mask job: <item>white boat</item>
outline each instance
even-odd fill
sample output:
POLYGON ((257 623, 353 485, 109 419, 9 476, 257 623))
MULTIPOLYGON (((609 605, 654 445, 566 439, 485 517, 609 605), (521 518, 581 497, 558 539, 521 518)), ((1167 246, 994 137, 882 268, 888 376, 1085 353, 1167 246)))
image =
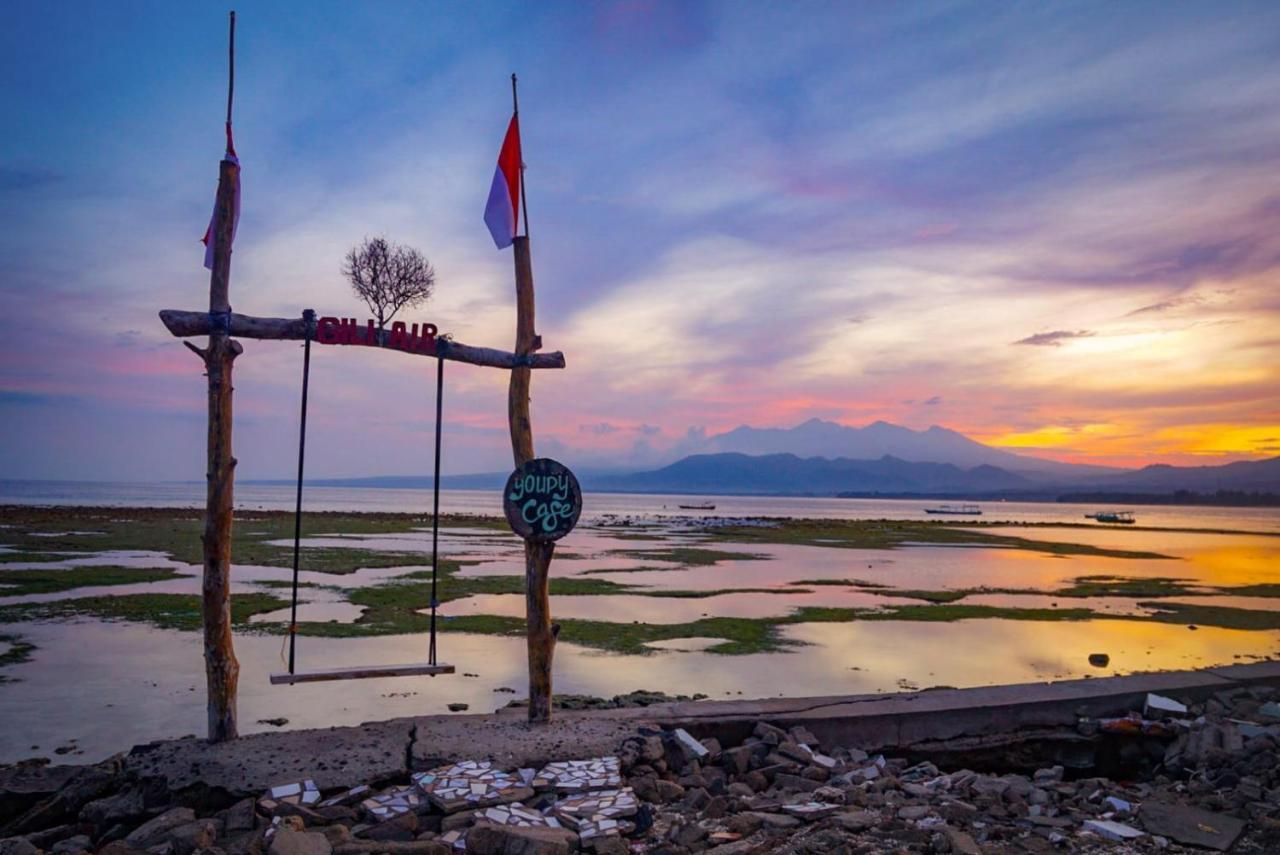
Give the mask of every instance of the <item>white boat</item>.
POLYGON ((1132 524, 1136 522, 1133 512, 1125 511, 1104 511, 1091 514, 1086 514, 1085 518, 1094 520, 1098 522, 1111 523, 1132 524))
POLYGON ((974 504, 951 505, 946 504, 935 507, 924 509, 927 514, 950 515, 980 515, 983 513, 980 507, 974 504))

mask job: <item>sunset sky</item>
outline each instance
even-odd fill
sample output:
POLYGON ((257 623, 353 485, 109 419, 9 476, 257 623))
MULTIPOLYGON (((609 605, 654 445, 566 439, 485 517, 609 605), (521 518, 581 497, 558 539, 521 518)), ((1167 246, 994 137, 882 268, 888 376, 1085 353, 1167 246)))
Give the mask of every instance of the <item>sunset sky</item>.
MULTIPOLYGON (((419 247, 438 269, 437 297, 403 319, 433 322, 465 343, 510 349, 515 335, 511 251, 496 252, 481 218, 510 106, 509 73, 518 72, 540 333, 569 369, 534 374, 536 450, 575 465, 644 465, 667 459, 689 438, 746 425, 787 428, 814 416, 856 426, 880 419, 915 428, 944 425, 989 444, 1057 459, 1122 465, 1215 463, 1280 454, 1280 3, 307 3, 238 3, 236 133, 245 189, 230 292, 236 312, 295 317, 304 307, 366 318, 338 272, 343 253, 368 234, 419 247)), ((158 323, 159 308, 206 309, 209 283, 200 245, 216 186, 226 83, 226 6, 219 3, 69 3, 11 5, 2 35, 5 130, 0 146, 0 478, 198 479, 204 475, 205 386, 200 363, 158 323)), ((313 358, 309 473, 334 476, 430 472, 433 362, 363 349, 317 348, 313 358)), ((248 341, 236 367, 236 450, 240 478, 290 477, 295 463, 301 345, 248 341)), ((446 472, 507 469, 506 373, 450 363, 446 370, 446 472)))

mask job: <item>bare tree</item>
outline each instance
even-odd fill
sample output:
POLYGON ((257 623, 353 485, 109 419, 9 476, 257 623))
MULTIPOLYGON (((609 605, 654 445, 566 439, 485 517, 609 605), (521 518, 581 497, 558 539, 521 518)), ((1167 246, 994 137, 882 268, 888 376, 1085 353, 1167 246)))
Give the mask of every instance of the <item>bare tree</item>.
POLYGON ((432 296, 436 273, 426 258, 416 249, 389 242, 384 237, 366 239, 347 253, 341 270, 351 284, 354 292, 363 300, 375 316, 379 329, 383 329, 401 308, 419 305, 432 296))

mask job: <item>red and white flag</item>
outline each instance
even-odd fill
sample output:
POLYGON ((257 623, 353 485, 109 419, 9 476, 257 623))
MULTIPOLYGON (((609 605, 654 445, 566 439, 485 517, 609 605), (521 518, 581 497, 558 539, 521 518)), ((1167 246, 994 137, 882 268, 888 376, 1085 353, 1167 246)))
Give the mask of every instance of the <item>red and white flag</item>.
POLYGON ((484 220, 498 249, 510 246, 517 232, 520 206, 520 172, 522 164, 518 120, 518 115, 513 115, 511 119, 498 159, 484 215, 484 220))
MULTIPOLYGON (((234 240, 240 215, 240 163, 234 149, 230 124, 226 128, 227 139, 227 146, 223 160, 228 161, 236 165, 233 190, 231 236, 232 244, 234 240)), ((202 241, 205 246, 204 267, 210 270, 214 268, 215 238, 217 231, 218 206, 216 196, 215 203, 210 222, 202 241)))

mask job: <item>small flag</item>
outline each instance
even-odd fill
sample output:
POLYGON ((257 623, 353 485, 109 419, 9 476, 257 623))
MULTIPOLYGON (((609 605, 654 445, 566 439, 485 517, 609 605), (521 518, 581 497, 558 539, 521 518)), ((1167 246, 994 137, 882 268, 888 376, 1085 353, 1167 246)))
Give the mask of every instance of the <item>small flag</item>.
POLYGON ((501 249, 512 245, 517 230, 520 195, 520 172, 522 163, 518 121, 518 116, 513 115, 510 122, 498 159, 484 215, 484 220, 497 247, 501 249))
MULTIPOLYGON (((239 169, 240 163, 234 149, 231 127, 229 121, 226 128, 227 140, 227 147, 223 160, 233 163, 236 167, 233 190, 231 240, 234 241, 240 215, 240 178, 239 169)), ((210 270, 214 268, 215 238, 218 212, 216 196, 215 203, 210 222, 202 241, 205 246, 204 267, 210 270)))

